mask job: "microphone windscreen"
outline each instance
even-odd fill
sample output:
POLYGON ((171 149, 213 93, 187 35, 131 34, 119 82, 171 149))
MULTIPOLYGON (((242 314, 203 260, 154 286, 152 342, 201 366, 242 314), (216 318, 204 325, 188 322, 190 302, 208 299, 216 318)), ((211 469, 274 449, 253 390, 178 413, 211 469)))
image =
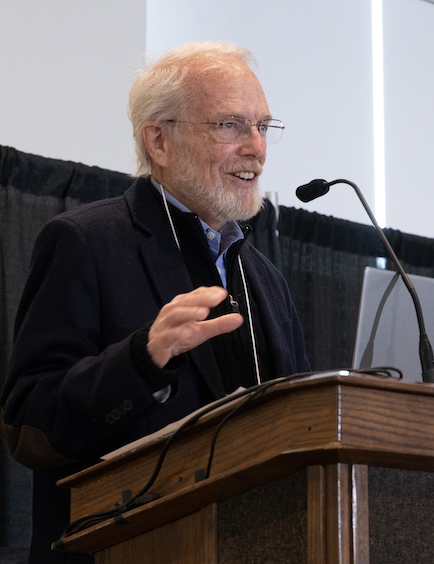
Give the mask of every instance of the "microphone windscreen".
POLYGON ((329 190, 329 185, 326 180, 320 179, 315 179, 309 183, 301 186, 296 189, 296 194, 299 199, 304 202, 308 202, 327 193, 329 190))

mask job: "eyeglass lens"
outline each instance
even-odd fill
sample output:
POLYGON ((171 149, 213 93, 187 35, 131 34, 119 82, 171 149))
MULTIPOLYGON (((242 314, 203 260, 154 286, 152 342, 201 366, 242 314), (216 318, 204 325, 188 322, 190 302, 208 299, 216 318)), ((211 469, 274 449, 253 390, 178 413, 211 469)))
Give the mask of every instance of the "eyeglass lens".
POLYGON ((278 120, 264 120, 255 124, 246 118, 228 118, 221 123, 219 134, 221 141, 227 143, 236 143, 248 139, 251 133, 251 127, 255 126, 267 144, 277 143, 281 138, 284 127, 283 123, 278 120))

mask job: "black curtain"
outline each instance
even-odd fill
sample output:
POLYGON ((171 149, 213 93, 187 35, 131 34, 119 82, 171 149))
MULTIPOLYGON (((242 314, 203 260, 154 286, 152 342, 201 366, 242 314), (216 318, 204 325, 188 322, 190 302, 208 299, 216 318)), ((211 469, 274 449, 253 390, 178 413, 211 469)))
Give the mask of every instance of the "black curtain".
MULTIPOLYGON (((365 266, 377 266, 377 257, 385 257, 386 253, 384 245, 374 227, 351 222, 301 210, 281 206, 279 217, 279 237, 282 260, 282 271, 290 287, 304 329, 307 351, 313 370, 351 367, 363 273, 365 266)), ((396 230, 384 229, 385 234, 406 271, 410 273, 434 277, 434 240, 402 233, 396 230)), ((386 268, 394 270, 393 262, 386 258, 386 268)))
MULTIPOLYGON (((384 248, 373 228, 292 208, 280 207, 278 226, 273 206, 266 201, 264 210, 250 222, 254 229, 251 240, 282 271, 288 282, 304 328, 308 355, 315 370, 350 367, 363 271, 365 266, 375 266, 377 257, 385 256, 384 248)), ((11 351, 14 318, 27 274, 33 243, 42 226, 53 216, 72 207, 95 200, 121 195, 134 181, 127 175, 74 163, 40 157, 23 153, 11 148, 0 146, 0 388, 2 388, 11 351)), ((0 446, 0 562, 25 562, 26 548, 30 543, 31 520, 31 473, 13 461, 0 446)), ((386 234, 408 272, 434 277, 434 242, 430 239, 406 235, 394 230, 386 230, 386 234)))
MULTIPOLYGON (((3 388, 12 347, 13 325, 20 298, 28 272, 32 248, 37 235, 45 223, 55 215, 77 205, 122 194, 132 184, 133 179, 126 175, 76 163, 44 158, 19 152, 12 148, 0 146, 0 389, 3 388)), ((0 563, 26 562, 31 533, 31 513, 32 479, 31 472, 13 461, 1 443, 0 448, 0 563)))

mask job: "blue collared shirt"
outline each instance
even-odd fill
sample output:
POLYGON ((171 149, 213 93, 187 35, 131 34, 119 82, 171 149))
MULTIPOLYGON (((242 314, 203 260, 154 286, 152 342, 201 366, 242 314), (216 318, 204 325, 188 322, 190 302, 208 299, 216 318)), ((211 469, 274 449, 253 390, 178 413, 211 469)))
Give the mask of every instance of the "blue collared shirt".
MULTIPOLYGON (((226 272, 227 252, 231 245, 244 237, 240 227, 235 221, 229 221, 224 224, 220 231, 216 231, 209 226, 206 222, 199 218, 201 224, 208 242, 209 247, 218 272, 222 281, 223 286, 227 288, 226 272)), ((189 209, 163 188, 166 199, 169 202, 180 210, 186 213, 192 213, 189 209)), ((155 179, 151 177, 151 181, 160 193, 160 185, 155 179)))

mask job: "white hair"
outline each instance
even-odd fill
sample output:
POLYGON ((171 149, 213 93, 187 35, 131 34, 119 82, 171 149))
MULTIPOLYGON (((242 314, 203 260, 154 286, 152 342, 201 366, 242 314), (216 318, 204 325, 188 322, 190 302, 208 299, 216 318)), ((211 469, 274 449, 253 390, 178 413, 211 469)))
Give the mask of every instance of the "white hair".
POLYGON ((163 122, 170 119, 187 119, 189 101, 194 94, 193 84, 189 84, 189 79, 193 73, 197 75, 211 70, 225 70, 229 66, 239 68, 247 64, 250 65, 255 62, 251 53, 247 50, 231 44, 222 42, 190 42, 178 47, 165 51, 161 57, 152 63, 147 56, 147 64, 139 73, 130 91, 129 104, 129 116, 132 122, 137 160, 137 170, 134 176, 146 176, 150 174, 151 168, 151 160, 142 137, 143 124, 147 121, 154 121, 163 122))

